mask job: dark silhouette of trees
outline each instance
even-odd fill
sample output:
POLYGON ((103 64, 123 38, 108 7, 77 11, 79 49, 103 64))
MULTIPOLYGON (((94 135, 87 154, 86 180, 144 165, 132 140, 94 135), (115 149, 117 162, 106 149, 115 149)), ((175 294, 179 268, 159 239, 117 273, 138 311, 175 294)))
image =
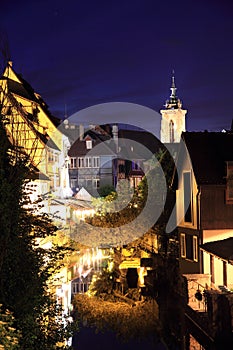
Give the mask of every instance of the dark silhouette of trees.
MULTIPOLYGON (((12 349, 29 350, 35 349, 39 350, 68 349, 64 342, 72 333, 68 318, 63 315, 61 307, 56 302, 54 295, 50 290, 52 277, 57 270, 66 253, 66 249, 55 245, 50 249, 45 249, 39 245, 40 239, 55 235, 57 230, 52 221, 46 213, 37 212, 32 208, 28 191, 33 191, 33 187, 27 190, 26 186, 35 175, 28 156, 19 148, 12 143, 7 133, 7 127, 9 120, 1 114, 0 121, 0 246, 0 302, 2 306, 1 317, 5 319, 19 334, 18 340, 19 345, 12 343, 12 349), (9 311, 13 315, 11 319, 4 317, 9 311)), ((0 343, 3 335, 1 328, 0 343)), ((36 208, 40 208, 39 202, 36 208)))

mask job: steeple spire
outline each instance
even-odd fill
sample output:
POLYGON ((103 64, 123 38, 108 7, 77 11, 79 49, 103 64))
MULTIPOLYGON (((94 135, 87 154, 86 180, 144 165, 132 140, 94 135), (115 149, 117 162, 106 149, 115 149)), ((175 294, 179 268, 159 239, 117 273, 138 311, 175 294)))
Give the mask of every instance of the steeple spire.
POLYGON ((173 69, 172 74, 172 85, 170 89, 172 93, 171 93, 170 97, 174 97, 175 99, 176 95, 176 90, 177 90, 175 86, 175 73, 173 69))
POLYGON ((175 85, 175 73, 173 69, 172 74, 172 84, 170 90, 171 90, 171 94, 169 100, 166 101, 165 105, 166 109, 177 109, 182 107, 182 104, 180 100, 176 95, 176 91, 177 89, 175 85))

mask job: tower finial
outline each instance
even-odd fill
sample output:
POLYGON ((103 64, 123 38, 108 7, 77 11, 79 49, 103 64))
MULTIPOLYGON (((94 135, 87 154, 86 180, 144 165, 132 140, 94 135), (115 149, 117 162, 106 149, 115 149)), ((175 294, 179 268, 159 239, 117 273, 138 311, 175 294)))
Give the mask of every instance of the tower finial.
POLYGON ((176 94, 175 79, 175 72, 173 68, 172 73, 172 82, 171 91, 171 95, 170 97, 176 98, 176 94))
POLYGON ((171 89, 170 87, 171 93, 170 98, 166 101, 165 106, 168 109, 172 109, 181 108, 182 106, 182 104, 179 98, 177 97, 176 92, 177 89, 175 85, 175 72, 173 68, 172 73, 172 80, 171 89))
POLYGON ((172 88, 175 88, 175 72, 173 68, 172 73, 172 88))

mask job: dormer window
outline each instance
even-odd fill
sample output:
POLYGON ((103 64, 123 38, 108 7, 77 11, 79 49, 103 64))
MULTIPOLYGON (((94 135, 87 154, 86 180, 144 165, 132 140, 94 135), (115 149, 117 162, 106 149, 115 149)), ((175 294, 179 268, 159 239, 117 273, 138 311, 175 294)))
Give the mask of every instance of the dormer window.
POLYGON ((233 161, 227 161, 227 179, 226 196, 226 200, 228 204, 233 204, 233 161))
POLYGON ((88 149, 92 149, 92 140, 88 139, 87 141, 86 139, 86 148, 88 149))

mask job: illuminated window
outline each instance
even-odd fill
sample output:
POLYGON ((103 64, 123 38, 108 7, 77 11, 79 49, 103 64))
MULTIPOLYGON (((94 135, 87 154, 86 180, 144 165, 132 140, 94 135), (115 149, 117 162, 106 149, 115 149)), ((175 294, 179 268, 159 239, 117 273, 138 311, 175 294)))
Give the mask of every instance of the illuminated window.
POLYGON ((197 236, 193 236, 193 260, 197 262, 198 260, 198 243, 197 236))
POLYGON ((92 140, 86 140, 86 148, 88 149, 92 149, 92 140))
POLYGON ((197 236, 194 236, 189 234, 181 233, 180 236, 180 254, 182 258, 184 258, 195 261, 198 261, 198 240, 197 236))
POLYGON ((169 133, 170 143, 174 143, 174 122, 171 120, 170 119, 169 126, 169 133))
POLYGON ((233 163, 232 161, 228 161, 227 164, 227 180, 226 197, 227 203, 233 204, 233 163))
POLYGON ((181 233, 180 238, 180 249, 181 257, 184 258, 186 257, 186 249, 185 234, 183 233, 181 233))

